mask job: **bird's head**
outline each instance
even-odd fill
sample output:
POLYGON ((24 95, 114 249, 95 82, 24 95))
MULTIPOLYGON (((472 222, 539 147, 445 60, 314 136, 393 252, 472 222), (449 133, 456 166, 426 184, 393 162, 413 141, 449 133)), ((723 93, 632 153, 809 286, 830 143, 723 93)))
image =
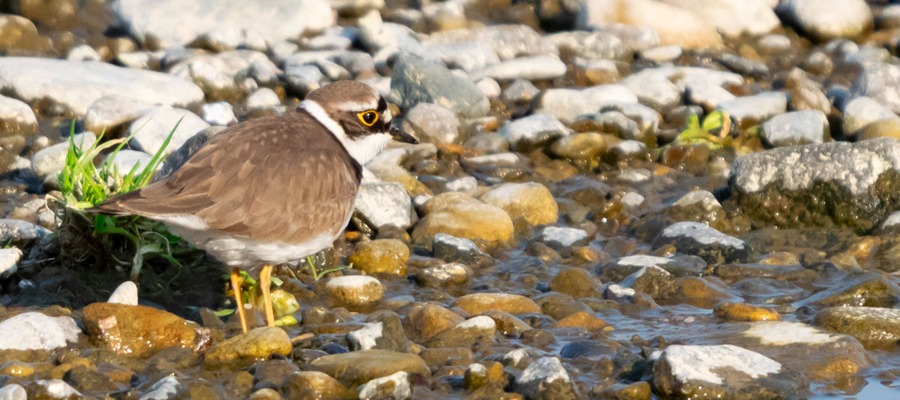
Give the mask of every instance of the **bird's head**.
POLYGON ((300 107, 322 123, 344 146, 347 150, 360 164, 364 164, 373 158, 392 139, 409 143, 418 143, 414 137, 400 130, 392 124, 393 118, 385 100, 375 89, 364 83, 353 81, 339 81, 325 86, 312 92, 301 102, 300 107))

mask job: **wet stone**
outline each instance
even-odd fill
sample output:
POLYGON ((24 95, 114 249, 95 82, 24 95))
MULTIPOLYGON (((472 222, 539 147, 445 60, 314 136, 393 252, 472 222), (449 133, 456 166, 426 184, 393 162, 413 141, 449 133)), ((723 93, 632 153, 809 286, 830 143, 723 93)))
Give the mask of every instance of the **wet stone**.
POLYGON ((700 257, 688 255, 671 255, 666 257, 662 257, 646 255, 636 255, 630 256, 622 257, 604 265, 598 269, 599 278, 605 282, 621 282, 625 279, 633 274, 640 272, 643 268, 656 269, 669 273, 675 276, 698 276, 706 269, 707 265, 705 261, 700 257))
POLYGON ((509 214, 501 208, 492 205, 475 202, 471 203, 455 204, 429 214, 418 222, 411 235, 414 243, 429 246, 433 244, 435 235, 442 233, 457 237, 481 242, 490 247, 507 244, 513 240, 514 228, 509 214))
POLYGON ((359 385, 374 379, 390 375, 401 371, 409 373, 430 376, 430 371, 422 358, 417 355, 380 350, 365 350, 342 354, 328 355, 316 359, 309 366, 314 370, 323 372, 347 385, 359 385))
POLYGON ((579 398, 579 394, 572 382, 568 373, 563 367, 558 359, 554 357, 545 357, 532 362, 524 371, 521 377, 516 382, 514 390, 528 400, 548 400, 552 399, 567 400, 574 400, 579 398))
POLYGON ((493 342, 496 329, 496 324, 492 318, 485 316, 477 316, 456 325, 448 329, 438 333, 426 342, 424 345, 430 348, 439 348, 462 347, 479 349, 489 347, 493 342))
POLYGON ((780 363, 761 354, 734 345, 697 346, 673 345, 654 355, 658 357, 653 367, 653 384, 659 393, 676 398, 731 398, 740 399, 777 398, 801 396, 807 392, 808 381, 799 373, 785 369, 780 363))
POLYGON ((421 306, 416 306, 406 317, 403 321, 404 330, 408 338, 412 341, 418 343, 422 343, 430 339, 435 335, 465 321, 465 318, 441 306, 434 304, 426 304, 421 306))
POLYGON ((385 312, 380 314, 373 314, 374 318, 370 317, 362 329, 348 333, 347 340, 351 351, 368 350, 372 349, 405 352, 409 352, 409 343, 404 335, 404 331, 399 316, 391 312, 385 312))
POLYGON ((409 258, 409 249, 402 241, 395 239, 379 239, 372 241, 359 244, 355 252, 348 257, 348 262, 353 264, 354 268, 369 274, 380 273, 390 274, 402 276, 406 275, 406 264, 409 258))
POLYGON ((900 300, 900 286, 891 280, 875 272, 855 272, 844 277, 838 283, 795 304, 798 307, 807 305, 816 306, 834 307, 839 306, 878 307, 893 308, 900 300))
POLYGON ((368 276, 344 276, 329 279, 323 286, 325 290, 332 298, 337 303, 345 306, 354 307, 362 307, 379 301, 383 298, 384 292, 383 286, 379 280, 368 276))
POLYGON ((778 312, 776 311, 741 303, 723 303, 716 306, 714 310, 714 314, 719 317, 729 321, 765 321, 780 320, 781 318, 778 312))
POLYGON ((294 399, 336 398, 344 398, 348 396, 349 390, 338 381, 325 373, 316 371, 302 371, 290 375, 287 379, 287 397, 294 399))
POLYGON ((197 351, 205 350, 209 345, 209 331, 194 323, 187 321, 171 313, 147 307, 110 303, 94 303, 84 308, 83 322, 92 340, 102 344, 107 348, 117 353, 141 357, 148 356, 164 348, 176 346, 197 351))
POLYGON ((461 308, 471 315, 477 315, 487 311, 495 310, 508 312, 514 315, 536 312, 540 312, 540 307, 532 300, 520 295, 501 293, 473 293, 457 298, 453 305, 461 308))
POLYGON ((291 353, 292 345, 286 332, 280 328, 274 327, 263 327, 254 329, 246 333, 216 344, 205 356, 205 364, 214 367, 221 367, 249 365, 260 359, 264 359, 273 354, 287 355, 291 353))
POLYGON ((654 241, 653 246, 656 249, 666 245, 674 245, 679 252, 701 257, 709 264, 719 264, 743 261, 747 261, 750 255, 750 248, 748 244, 741 240, 724 234, 704 224, 695 222, 680 222, 665 228, 654 241))
POLYGON ((538 183, 508 183, 495 187, 480 197, 482 201, 490 205, 498 207, 507 212, 512 221, 522 217, 531 225, 548 224, 555 223, 557 219, 558 206, 552 194, 546 186, 538 183))
POLYGON ((466 284, 474 273, 467 265, 459 263, 450 263, 432 267, 426 268, 419 271, 416 276, 416 281, 421 285, 427 287, 433 287, 435 288, 466 284))
POLYGON ((550 289, 556 292, 567 294, 576 299, 584 297, 602 298, 602 290, 599 284, 593 277, 591 273, 586 270, 578 268, 569 268, 561 271, 550 281, 550 289))
POLYGON ((475 259, 483 259, 487 257, 475 243, 469 239, 459 238, 450 235, 439 233, 434 236, 433 245, 433 253, 435 257, 449 262, 456 261, 462 262, 468 264, 475 264, 475 259))
POLYGON ((83 398, 82 394, 70 385, 64 381, 59 379, 52 379, 50 380, 37 380, 30 384, 27 391, 30 393, 32 398, 40 399, 44 398, 55 399, 62 399, 83 398))
POLYGON ((411 397, 412 392, 410 386, 409 373, 401 371, 391 375, 371 380, 361 387, 359 393, 359 399, 364 400, 374 400, 378 399, 389 400, 403 400, 411 397))
POLYGON ((886 308, 870 307, 843 306, 823 309, 815 315, 814 324, 827 330, 852 336, 869 349, 875 348, 890 351, 900 345, 900 310, 886 308))

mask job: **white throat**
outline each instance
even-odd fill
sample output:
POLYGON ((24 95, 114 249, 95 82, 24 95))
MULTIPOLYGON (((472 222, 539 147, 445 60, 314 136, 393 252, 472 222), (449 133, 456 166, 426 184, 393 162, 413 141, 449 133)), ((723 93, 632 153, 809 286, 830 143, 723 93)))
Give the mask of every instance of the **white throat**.
POLYGON ((343 128, 333 119, 328 114, 319 104, 312 100, 305 100, 300 103, 299 108, 304 109, 331 132, 333 136, 339 140, 348 152, 360 165, 364 165, 376 156, 392 138, 389 133, 383 133, 368 135, 360 139, 356 140, 349 138, 343 128))

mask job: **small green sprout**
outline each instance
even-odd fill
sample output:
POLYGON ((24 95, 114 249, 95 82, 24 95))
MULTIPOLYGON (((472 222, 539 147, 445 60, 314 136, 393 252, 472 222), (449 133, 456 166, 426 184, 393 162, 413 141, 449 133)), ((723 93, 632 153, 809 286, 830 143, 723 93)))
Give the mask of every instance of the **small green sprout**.
POLYGON ((699 117, 695 115, 690 116, 688 120, 686 129, 681 132, 676 138, 673 144, 682 144, 687 145, 700 144, 704 144, 712 150, 719 149, 732 146, 732 139, 729 134, 731 125, 730 117, 726 112, 718 110, 711 113, 704 119, 702 125, 699 121, 699 117))

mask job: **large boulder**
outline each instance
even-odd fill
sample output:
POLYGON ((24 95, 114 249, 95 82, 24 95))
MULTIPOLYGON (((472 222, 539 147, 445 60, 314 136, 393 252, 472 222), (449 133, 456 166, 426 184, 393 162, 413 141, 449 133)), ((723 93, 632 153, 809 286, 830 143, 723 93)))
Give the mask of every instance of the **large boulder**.
POLYGON ((731 168, 730 186, 743 212, 765 223, 780 227, 826 226, 846 226, 861 232, 871 231, 892 212, 900 208, 900 194, 894 189, 900 182, 900 141, 892 138, 881 138, 854 143, 838 142, 774 149, 737 158, 731 168))

